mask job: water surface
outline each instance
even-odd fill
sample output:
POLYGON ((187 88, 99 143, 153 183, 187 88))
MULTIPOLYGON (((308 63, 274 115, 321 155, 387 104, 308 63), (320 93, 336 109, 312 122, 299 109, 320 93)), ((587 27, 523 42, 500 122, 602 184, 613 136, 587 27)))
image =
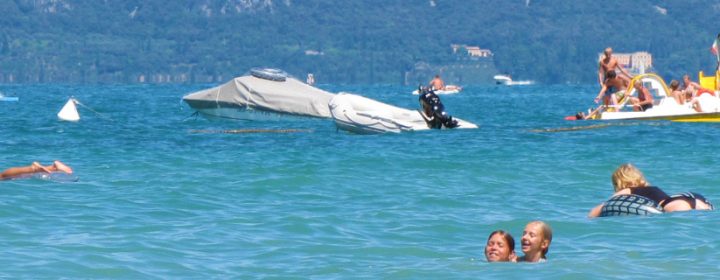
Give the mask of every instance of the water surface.
MULTIPOLYGON (((183 95, 212 85, 116 85, 94 86, 46 85, 3 85, 0 90, 10 96, 20 96, 19 102, 0 103, 0 168, 61 159, 73 167, 81 181, 72 184, 37 180, 0 181, 0 257, 2 278, 296 278, 300 279, 407 278, 475 279, 480 278, 623 278, 675 276, 697 278, 720 273, 720 217, 717 212, 688 212, 649 217, 586 219, 589 210, 612 194, 611 173, 621 163, 632 162, 644 171, 650 182, 672 193, 693 190, 720 204, 720 178, 717 174, 720 128, 717 124, 654 122, 614 122, 605 128, 553 133, 534 131, 599 123, 563 121, 564 116, 592 107, 596 86, 570 86, 468 87, 460 94, 441 97, 451 115, 479 124, 481 129, 378 135, 354 135, 338 131, 330 120, 304 119, 285 122, 220 121, 191 117, 193 111, 179 101, 183 95), (537 218, 548 222, 555 230, 547 264, 486 264, 483 253, 486 236, 495 229, 507 229, 519 240, 524 224, 537 218), (77 123, 58 122, 55 115, 71 95, 102 116, 80 106, 81 121, 77 123), (227 134, 193 132, 197 130, 257 129, 307 129, 303 132, 227 134)), ((319 85, 326 90, 357 93, 402 107, 418 108, 412 87, 319 85)))

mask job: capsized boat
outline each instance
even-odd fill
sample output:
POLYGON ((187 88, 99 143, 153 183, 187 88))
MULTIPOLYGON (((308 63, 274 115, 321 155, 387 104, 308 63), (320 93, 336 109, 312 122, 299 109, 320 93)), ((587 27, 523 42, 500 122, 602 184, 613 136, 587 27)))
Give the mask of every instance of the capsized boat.
POLYGON ((636 76, 632 79, 630 85, 634 85, 636 81, 641 81, 653 96, 653 107, 643 111, 632 111, 632 105, 628 105, 630 96, 637 95, 637 90, 630 86, 626 93, 615 108, 610 108, 606 110, 601 107, 584 117, 587 119, 606 120, 666 120, 686 122, 720 122, 720 100, 718 92, 710 90, 700 90, 693 97, 693 101, 682 104, 678 104, 663 79, 655 74, 650 73, 636 76), (630 107, 629 111, 624 108, 630 107))
POLYGON ((334 94, 306 84, 288 75, 282 70, 266 68, 255 68, 247 75, 236 78, 219 86, 185 95, 183 99, 190 107, 205 115, 224 118, 251 120, 273 120, 283 115, 327 118, 331 117, 328 107, 328 103, 334 94))
MULTIPOLYGON (((384 103, 358 95, 347 93, 340 93, 330 100, 329 106, 332 116, 338 128, 355 133, 364 134, 385 133, 390 132, 395 133, 426 130, 431 129, 422 112, 405 109, 384 103)), ((451 118, 457 122, 457 128, 463 129, 474 128, 479 128, 475 124, 456 118, 451 118)))
MULTIPOLYGON (((444 89, 438 90, 434 90, 435 94, 442 95, 447 95, 454 94, 458 93, 462 91, 462 87, 455 85, 446 85, 444 89)), ((419 95, 420 91, 419 90, 415 90, 411 93, 414 95, 419 95)))

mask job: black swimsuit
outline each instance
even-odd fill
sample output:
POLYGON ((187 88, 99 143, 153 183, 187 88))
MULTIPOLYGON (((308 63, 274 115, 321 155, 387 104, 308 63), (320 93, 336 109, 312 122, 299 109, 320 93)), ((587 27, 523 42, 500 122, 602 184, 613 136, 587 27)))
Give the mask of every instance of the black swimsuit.
MULTIPOLYGON (((672 198, 659 188, 657 187, 649 186, 647 187, 636 187, 630 188, 631 194, 639 195, 655 201, 655 202, 659 204, 664 201, 672 198)), ((665 205, 660 205, 663 206, 665 205)))
POLYGON ((692 209, 696 209, 696 200, 699 200, 707 204, 710 208, 712 211, 715 207, 703 196, 697 193, 691 192, 684 192, 686 193, 682 193, 671 196, 670 198, 664 201, 661 205, 661 207, 663 207, 673 201, 679 200, 683 200, 687 202, 691 207, 692 209))
POLYGON ((712 210, 714 206, 703 196, 699 194, 692 192, 687 192, 671 196, 668 195, 658 187, 648 186, 650 187, 638 187, 630 188, 631 194, 639 195, 655 201, 663 208, 671 202, 678 200, 684 200, 690 205, 692 209, 696 209, 696 199, 700 200, 704 202, 709 205, 712 210))

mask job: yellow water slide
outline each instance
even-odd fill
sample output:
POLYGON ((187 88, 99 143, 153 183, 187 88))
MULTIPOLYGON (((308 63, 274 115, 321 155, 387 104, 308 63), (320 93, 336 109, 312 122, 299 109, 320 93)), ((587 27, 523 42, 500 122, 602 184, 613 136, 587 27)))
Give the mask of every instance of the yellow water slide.
POLYGON ((720 71, 716 71, 715 75, 713 76, 705 76, 704 72, 700 71, 698 75, 699 77, 698 79, 701 86, 701 87, 715 91, 718 90, 718 86, 720 79, 720 71))
MULTIPOLYGON (((635 94, 635 89, 633 86, 636 81, 641 81, 645 87, 649 88, 653 94, 659 97, 669 96, 670 91, 665 82, 660 76, 650 73, 645 74, 641 74, 634 77, 629 84, 627 89, 621 99, 618 100, 618 104, 622 107, 629 101, 629 97, 635 94)), ((607 111, 617 111, 613 109, 607 111)))

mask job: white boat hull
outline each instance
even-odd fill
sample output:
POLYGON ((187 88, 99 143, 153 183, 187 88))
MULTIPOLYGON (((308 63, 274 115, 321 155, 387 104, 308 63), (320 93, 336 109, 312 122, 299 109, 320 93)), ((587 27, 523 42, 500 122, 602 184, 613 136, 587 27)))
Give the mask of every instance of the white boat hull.
POLYGON ((307 119, 311 118, 311 117, 299 115, 292 115, 285 113, 279 113, 274 111, 255 108, 238 106, 235 104, 219 104, 215 103, 213 107, 201 107, 196 105, 192 106, 197 112, 208 118, 215 119, 227 119, 253 121, 289 121, 307 119))
POLYGON ((600 120, 656 120, 693 121, 710 121, 715 118, 715 121, 720 121, 720 101, 717 97, 706 95, 698 97, 699 105, 703 112, 696 112, 690 104, 678 105, 672 97, 663 97, 659 104, 645 111, 609 112, 602 112, 600 120))
MULTIPOLYGON (((333 98, 329 104, 331 115, 339 129, 361 134, 389 133, 396 133, 426 130, 430 129, 419 111, 410 110, 397 107, 374 100, 357 95, 345 93, 340 93, 333 98)), ((477 125, 471 123, 457 118, 452 118, 458 121, 458 129, 477 128, 477 125)))
POLYGON ((513 81, 509 76, 505 75, 495 75, 494 78, 496 84, 501 85, 513 86, 516 85, 530 85, 534 84, 534 81, 529 80, 513 81))

